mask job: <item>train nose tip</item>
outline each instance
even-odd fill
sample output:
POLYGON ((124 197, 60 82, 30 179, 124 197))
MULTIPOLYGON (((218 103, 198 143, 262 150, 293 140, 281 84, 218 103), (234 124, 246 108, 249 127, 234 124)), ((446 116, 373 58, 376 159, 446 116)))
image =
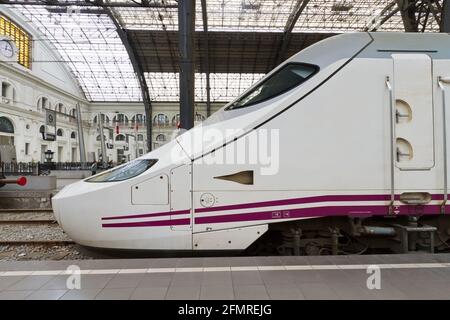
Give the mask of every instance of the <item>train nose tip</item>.
POLYGON ((57 222, 61 225, 62 218, 62 214, 64 210, 64 206, 65 200, 67 200, 68 187, 66 186, 56 194, 52 197, 52 207, 54 216, 57 222))
POLYGON ((52 196, 52 206, 53 214, 55 218, 59 225, 60 223, 61 225, 60 214, 60 207, 59 203, 58 198, 57 199, 55 195, 53 198, 52 196))

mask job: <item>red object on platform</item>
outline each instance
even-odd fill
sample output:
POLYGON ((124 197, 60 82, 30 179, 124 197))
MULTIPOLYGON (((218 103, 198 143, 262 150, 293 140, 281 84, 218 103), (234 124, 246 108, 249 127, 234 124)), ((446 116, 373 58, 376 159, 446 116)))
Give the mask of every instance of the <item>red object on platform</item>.
POLYGON ((17 184, 21 186, 22 186, 26 185, 27 181, 26 177, 22 176, 17 179, 17 184))

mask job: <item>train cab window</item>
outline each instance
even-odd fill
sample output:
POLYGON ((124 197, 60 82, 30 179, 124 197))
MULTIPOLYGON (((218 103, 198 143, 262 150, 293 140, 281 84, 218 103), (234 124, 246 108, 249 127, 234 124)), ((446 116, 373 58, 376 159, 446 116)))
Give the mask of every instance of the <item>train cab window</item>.
POLYGON ((87 182, 112 182, 123 181, 137 176, 144 172, 153 166, 158 160, 156 159, 137 159, 139 160, 134 160, 122 166, 104 172, 94 176, 84 181, 87 182))
POLYGON ((277 96, 290 90, 304 82, 315 74, 319 70, 318 66, 307 64, 289 63, 262 82, 262 83, 227 107, 226 110, 231 110, 250 106, 259 103, 277 96))

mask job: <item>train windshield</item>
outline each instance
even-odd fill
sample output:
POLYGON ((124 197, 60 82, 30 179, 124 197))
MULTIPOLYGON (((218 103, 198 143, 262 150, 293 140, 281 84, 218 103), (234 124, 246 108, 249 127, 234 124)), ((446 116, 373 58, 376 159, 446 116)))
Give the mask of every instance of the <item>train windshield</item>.
POLYGON ((134 160, 122 166, 116 168, 94 176, 84 181, 91 182, 113 182, 126 180, 137 176, 144 172, 154 165, 158 160, 154 159, 137 159, 139 160, 134 160))
POLYGON ((231 110, 250 106, 272 98, 290 90, 304 82, 315 74, 319 70, 318 66, 307 64, 289 63, 266 79, 259 85, 226 108, 226 110, 231 110))

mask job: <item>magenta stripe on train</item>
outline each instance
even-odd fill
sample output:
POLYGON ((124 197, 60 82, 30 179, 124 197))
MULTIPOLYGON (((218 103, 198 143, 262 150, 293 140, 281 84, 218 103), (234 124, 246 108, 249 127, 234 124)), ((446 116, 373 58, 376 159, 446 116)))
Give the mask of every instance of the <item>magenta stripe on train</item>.
MULTIPOLYGON (((261 207, 265 207, 285 205, 299 204, 303 204, 319 202, 362 201, 389 201, 391 196, 392 195, 386 194, 374 195, 332 195, 316 196, 300 198, 289 199, 268 201, 244 204, 229 205, 213 207, 209 208, 198 208, 194 211, 200 213, 204 212, 223 211, 228 210, 243 209, 261 207)), ((432 200, 443 200, 443 194, 438 194, 436 195, 432 195, 432 200)), ((399 200, 401 195, 395 195, 395 200, 399 200)))
POLYGON ((102 217, 102 220, 107 220, 126 219, 137 218, 154 217, 172 215, 190 214, 190 211, 191 210, 187 209, 185 210, 171 211, 167 212, 155 213, 137 214, 133 215, 117 216, 106 217, 102 217))
POLYGON ((185 219, 166 220, 154 221, 130 222, 124 223, 118 223, 102 224, 102 227, 107 228, 111 228, 132 227, 143 227, 164 226, 186 225, 190 225, 190 220, 191 219, 187 218, 185 219))
MULTIPOLYGON (((247 213, 219 215, 206 217, 195 217, 195 224, 221 223, 254 221, 288 219, 328 216, 337 216, 341 215, 358 216, 365 216, 380 215, 384 216, 388 214, 389 206, 383 205, 373 205, 371 206, 337 206, 321 207, 273 210, 269 211, 247 213)), ((173 220, 151 221, 105 224, 101 225, 104 227, 114 227, 118 228, 125 227, 143 227, 158 226, 181 225, 190 225, 190 219, 177 219, 173 220)), ((436 205, 414 206, 402 205, 398 207, 398 215, 417 214, 423 215, 440 214, 441 205, 436 205)))
MULTIPOLYGON (((390 200, 390 194, 382 194, 380 195, 331 195, 317 196, 298 198, 278 200, 260 202, 241 204, 227 205, 208 208, 196 208, 194 212, 199 213, 221 211, 265 207, 286 205, 299 204, 304 204, 322 202, 356 201, 386 201, 390 200)), ((102 220, 107 220, 130 219, 139 218, 154 217, 174 215, 189 214, 191 210, 188 209, 184 210, 155 213, 150 213, 118 216, 102 217, 102 220)), ((436 195, 432 195, 432 200, 443 200, 443 194, 438 194, 436 195)), ((395 195, 395 199, 399 201, 400 195, 395 195)))

